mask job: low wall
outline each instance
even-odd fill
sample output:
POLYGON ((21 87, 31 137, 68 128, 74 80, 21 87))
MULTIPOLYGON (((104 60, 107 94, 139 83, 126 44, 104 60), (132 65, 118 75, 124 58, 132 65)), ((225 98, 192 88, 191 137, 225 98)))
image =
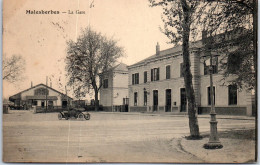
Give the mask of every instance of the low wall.
MULTIPOLYGON (((215 110, 218 115, 247 115, 246 107, 215 107, 215 110)), ((198 114, 209 114, 211 109, 211 107, 198 107, 198 114)))
POLYGON ((133 106, 129 107, 129 112, 147 112, 147 107, 145 106, 133 106))
POLYGON ((112 112, 112 107, 110 106, 103 106, 103 111, 108 112, 112 112))

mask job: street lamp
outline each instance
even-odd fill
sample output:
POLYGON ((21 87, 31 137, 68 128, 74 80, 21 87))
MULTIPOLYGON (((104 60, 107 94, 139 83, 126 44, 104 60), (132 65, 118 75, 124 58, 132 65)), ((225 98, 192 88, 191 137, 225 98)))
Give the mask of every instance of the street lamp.
MULTIPOLYGON (((206 149, 219 149, 223 147, 223 146, 219 140, 218 136, 217 127, 217 123, 218 123, 216 119, 215 104, 213 92, 213 59, 213 55, 210 51, 208 56, 210 57, 209 74, 210 72, 210 92, 211 106, 210 117, 211 115, 210 124, 210 135, 209 142, 203 145, 205 146, 202 146, 206 149)), ((206 57, 205 55, 204 57, 206 57)))

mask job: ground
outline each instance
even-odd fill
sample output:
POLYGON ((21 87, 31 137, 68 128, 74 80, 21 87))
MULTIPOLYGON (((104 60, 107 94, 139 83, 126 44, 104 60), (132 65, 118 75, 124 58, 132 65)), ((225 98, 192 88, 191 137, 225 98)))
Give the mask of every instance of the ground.
POLYGON ((209 116, 199 116, 199 121, 200 131, 204 138, 201 140, 187 140, 183 137, 189 135, 188 116, 182 116, 159 114, 135 113, 121 113, 91 112, 91 120, 81 121, 76 119, 64 120, 58 120, 57 113, 42 113, 34 114, 30 111, 17 111, 13 110, 8 114, 3 114, 3 161, 6 162, 137 162, 180 163, 191 163, 222 162, 226 163, 241 162, 249 162, 255 160, 255 118, 219 116, 218 121, 218 128, 220 140, 224 146, 222 149, 214 150, 206 150, 201 146, 208 142, 209 126, 209 116))

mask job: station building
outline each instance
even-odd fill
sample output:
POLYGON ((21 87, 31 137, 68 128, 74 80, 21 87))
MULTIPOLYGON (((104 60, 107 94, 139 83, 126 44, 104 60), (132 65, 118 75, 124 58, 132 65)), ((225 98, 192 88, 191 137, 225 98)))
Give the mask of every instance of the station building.
MULTIPOLYGON (((165 50, 160 51, 160 47, 157 42, 156 49, 156 53, 149 57, 128 67, 129 74, 129 92, 129 112, 152 112, 156 111, 161 112, 187 113, 187 102, 185 90, 184 79, 182 70, 183 64, 182 49, 181 45, 165 50)), ((214 55, 213 62, 213 76, 215 108, 217 114, 244 115, 252 115, 253 111, 254 98, 252 91, 248 91, 244 89, 238 90, 237 86, 225 80, 225 85, 223 85, 223 76, 220 70, 220 60, 223 54, 218 54, 218 56, 214 55)), ((201 58, 205 54, 203 50, 205 44, 202 42, 206 42, 208 39, 204 32, 203 39, 190 43, 190 56, 191 72, 193 76, 192 82, 195 95, 197 110, 199 114, 205 114, 210 112, 210 106, 212 101, 210 99, 210 77, 208 69, 209 68, 206 64, 209 59, 201 58)), ((224 37, 227 42, 231 41, 238 35, 228 34, 219 34, 219 40, 224 37)), ((228 78, 232 79, 232 76, 228 78)), ((210 52, 214 54, 215 52, 210 52)))
POLYGON ((39 84, 35 86, 33 86, 10 97, 9 98, 10 101, 13 102, 15 107, 23 107, 23 109, 29 109, 33 107, 31 106, 35 106, 37 110, 45 110, 46 108, 51 111, 54 110, 65 108, 71 103, 72 99, 72 98, 50 87, 43 84, 39 84))

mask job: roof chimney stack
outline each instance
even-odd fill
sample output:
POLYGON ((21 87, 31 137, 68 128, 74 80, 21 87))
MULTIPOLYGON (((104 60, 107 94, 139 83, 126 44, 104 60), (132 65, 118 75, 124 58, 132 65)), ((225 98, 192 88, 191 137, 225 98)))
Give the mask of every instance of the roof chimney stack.
POLYGON ((33 82, 31 80, 31 87, 33 87, 33 82))
POLYGON ((157 41, 156 50, 156 55, 160 55, 160 46, 158 42, 157 41))
POLYGON ((207 32, 208 31, 204 30, 202 32, 202 42, 205 43, 207 38, 207 32))

